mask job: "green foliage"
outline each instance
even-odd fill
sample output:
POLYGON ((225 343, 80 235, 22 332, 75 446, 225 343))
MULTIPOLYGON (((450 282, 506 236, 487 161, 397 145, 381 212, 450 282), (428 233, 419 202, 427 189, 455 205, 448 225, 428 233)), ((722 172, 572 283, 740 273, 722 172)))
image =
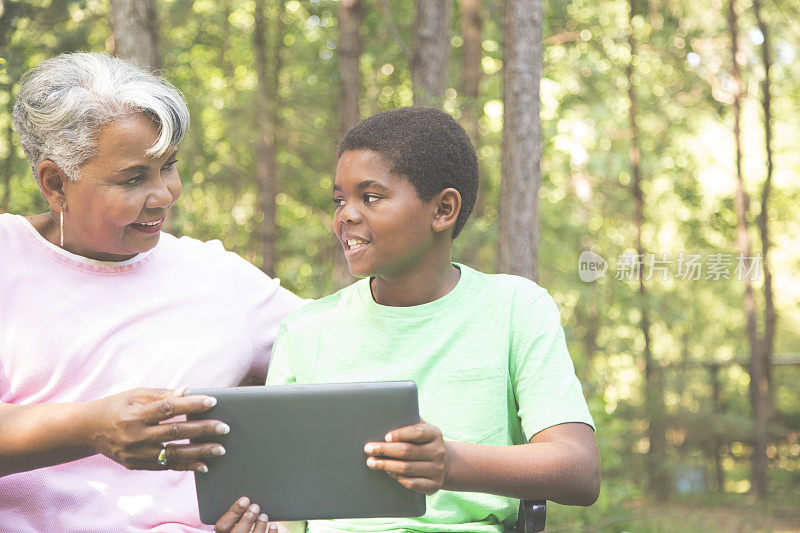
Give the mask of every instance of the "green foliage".
MULTIPOLYGON (((619 520, 603 531, 668 531, 667 525, 636 526, 642 498, 649 414, 644 411, 640 309, 645 306, 652 322, 653 357, 664 375, 669 468, 677 473, 692 467, 703 474, 704 491, 714 491, 716 451, 722 456, 726 492, 746 492, 751 424, 746 361, 749 350, 744 330, 743 283, 735 279, 680 279, 676 270, 680 254, 724 254, 736 255, 729 41, 722 3, 684 0, 638 2, 640 12, 628 28, 628 1, 554 0, 545 5, 544 73, 541 88, 544 157, 542 162, 540 276, 562 309, 567 338, 596 420, 605 478, 602 499, 590 510, 552 507, 549 524, 593 524, 628 513, 632 521, 619 520), (648 298, 640 302, 637 281, 615 279, 622 255, 636 253, 631 178, 628 78, 630 31, 638 44, 633 64, 642 157, 646 252, 672 260, 666 280, 659 273, 647 280, 648 298), (584 284, 577 276, 578 255, 590 249, 609 261, 606 277, 584 284), (715 404, 710 363, 718 363, 721 403, 715 404)), ((161 63, 168 78, 184 92, 192 115, 192 128, 178 155, 185 190, 173 218, 171 231, 203 239, 217 239, 255 264, 261 263, 258 229, 263 221, 256 202, 257 85, 253 46, 255 1, 167 0, 159 3, 161 63)), ((289 1, 267 4, 268 42, 280 55, 277 113, 278 212, 278 274, 284 285, 305 297, 320 297, 338 288, 332 265, 340 250, 330 231, 336 142, 339 136, 336 2, 332 0, 289 1)), ((1 1, 0 32, 0 209, 28 215, 47 209, 10 127, 10 107, 22 73, 45 58, 70 49, 104 50, 109 35, 107 0, 1 1)), ((775 352, 796 353, 800 344, 800 254, 796 139, 800 137, 800 60, 800 25, 796 20, 798 0, 776 0, 763 3, 775 60, 772 70, 776 170, 769 217, 773 246, 770 256, 779 322, 775 352)), ((484 3, 483 75, 477 100, 481 135, 478 150, 484 183, 480 207, 455 244, 454 259, 491 271, 495 266, 502 127, 502 26, 500 2, 484 3)), ((380 2, 366 2, 363 36, 361 116, 412 103, 408 53, 413 39, 413 2, 388 2, 391 21, 380 2)), ((770 476, 776 492, 796 493, 800 484, 800 402, 798 365, 776 365, 773 370, 775 413, 770 476)), ((741 0, 742 64, 746 88, 744 107, 745 172, 754 222, 766 169, 758 82, 764 75, 749 0, 741 0)), ((460 29, 455 8, 449 86, 444 108, 460 119, 468 102, 460 93, 460 29)), ((760 236, 751 225, 751 240, 759 246, 760 236)))

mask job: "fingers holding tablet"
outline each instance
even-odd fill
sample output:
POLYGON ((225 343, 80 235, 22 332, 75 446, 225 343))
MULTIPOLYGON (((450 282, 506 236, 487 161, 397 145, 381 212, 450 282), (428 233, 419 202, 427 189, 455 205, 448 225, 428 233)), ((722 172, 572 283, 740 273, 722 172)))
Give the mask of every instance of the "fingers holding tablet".
MULTIPOLYGON (((226 450, 222 445, 212 442, 197 443, 165 444, 164 446, 166 461, 158 461, 163 467, 175 470, 191 470, 201 472, 208 472, 204 459, 225 455, 226 450)), ((181 421, 162 423, 148 428, 150 440, 160 443, 190 438, 219 436, 229 433, 230 429, 227 425, 217 420, 181 421)))
POLYGON ((189 470, 204 473, 208 472, 208 467, 204 460, 210 457, 214 457, 224 455, 225 450, 222 446, 215 444, 165 444, 163 448, 163 453, 160 452, 157 461, 164 469, 177 470, 189 470))
POLYGON ((220 533, 248 533, 252 531, 255 533, 264 533, 268 531, 271 533, 278 531, 277 525, 269 523, 267 515, 263 513, 259 514, 260 508, 257 504, 253 503, 246 497, 242 497, 233 504, 228 510, 216 523, 214 527, 214 531, 220 533))
POLYGON ((211 443, 202 446, 185 444, 164 444, 198 436, 213 437, 228 433, 229 427, 218 420, 197 420, 185 421, 177 417, 183 415, 201 415, 216 405, 216 399, 208 395, 188 397, 182 396, 183 392, 166 389, 139 388, 90 402, 91 412, 88 417, 91 421, 87 429, 87 440, 95 452, 100 453, 128 468, 154 470, 163 469, 204 471, 208 469, 202 459, 222 454, 220 445, 211 443))
MULTIPOLYGON (((209 396, 181 396, 168 394, 169 390, 164 392, 168 392, 161 397, 156 397, 146 398, 150 401, 139 401, 137 416, 144 422, 152 424, 158 423, 169 419, 178 415, 203 412, 213 407, 216 403, 216 399, 209 396)), ((140 389, 146 393, 149 389, 140 389)), ((178 390, 178 395, 182 392, 178 390)))
MULTIPOLYGON (((142 406, 142 414, 151 424, 145 431, 146 439, 159 443, 204 437, 212 437, 229 433, 230 429, 228 425, 218 420, 183 420, 174 418, 180 415, 203 413, 216 405, 217 400, 209 396, 183 396, 183 390, 176 395, 142 406)), ((224 455, 226 449, 217 443, 169 443, 162 446, 155 462, 162 468, 174 470, 189 470, 204 473, 209 471, 204 459, 224 455)))
POLYGON ((384 471, 408 489, 430 495, 441 489, 444 482, 445 469, 447 457, 445 445, 441 431, 436 426, 424 422, 394 430, 387 434, 385 438, 386 442, 373 442, 365 444, 364 451, 368 454, 367 467, 384 471))

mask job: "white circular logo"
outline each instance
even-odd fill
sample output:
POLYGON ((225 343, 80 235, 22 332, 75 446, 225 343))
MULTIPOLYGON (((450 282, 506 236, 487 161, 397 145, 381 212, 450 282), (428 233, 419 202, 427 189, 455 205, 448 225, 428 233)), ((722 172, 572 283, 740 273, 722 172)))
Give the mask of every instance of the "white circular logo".
POLYGON ((601 256, 591 251, 586 250, 580 254, 578 264, 578 271, 580 279, 584 282, 592 282, 604 276, 608 268, 608 265, 605 259, 601 256))

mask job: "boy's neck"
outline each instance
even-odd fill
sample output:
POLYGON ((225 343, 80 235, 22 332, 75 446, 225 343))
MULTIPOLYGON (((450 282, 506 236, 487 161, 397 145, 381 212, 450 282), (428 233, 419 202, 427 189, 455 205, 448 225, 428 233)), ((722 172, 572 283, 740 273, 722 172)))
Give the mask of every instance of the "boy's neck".
POLYGON ((427 268, 420 268, 413 271, 395 276, 376 276, 370 280, 370 286, 373 299, 379 304, 387 306, 405 307, 425 304, 441 298, 454 289, 460 278, 460 270, 452 265, 448 257, 446 264, 441 264, 427 268))

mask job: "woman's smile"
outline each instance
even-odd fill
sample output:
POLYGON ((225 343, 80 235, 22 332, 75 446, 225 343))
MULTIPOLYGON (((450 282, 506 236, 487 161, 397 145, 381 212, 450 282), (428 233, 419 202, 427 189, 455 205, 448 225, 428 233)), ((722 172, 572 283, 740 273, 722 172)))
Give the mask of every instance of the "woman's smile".
POLYGON ((134 223, 130 224, 133 228, 144 233, 156 233, 160 232, 164 218, 164 216, 161 217, 148 222, 140 223, 134 223))

